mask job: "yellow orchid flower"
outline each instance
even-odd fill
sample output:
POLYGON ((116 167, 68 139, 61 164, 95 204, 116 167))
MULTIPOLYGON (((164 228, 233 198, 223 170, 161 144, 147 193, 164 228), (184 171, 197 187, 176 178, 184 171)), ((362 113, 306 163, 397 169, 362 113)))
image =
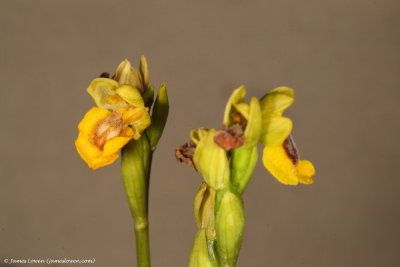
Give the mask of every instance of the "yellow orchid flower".
POLYGON ((118 151, 132 139, 139 139, 143 130, 150 124, 150 118, 145 107, 134 107, 126 104, 112 112, 102 108, 94 107, 88 111, 78 126, 79 131, 79 135, 75 143, 78 153, 91 169, 96 169, 112 163, 119 157, 118 151))
POLYGON ((78 126, 79 134, 75 144, 79 154, 92 170, 113 163, 118 157, 118 151, 132 139, 139 139, 142 131, 150 125, 151 119, 143 100, 139 90, 129 85, 122 85, 113 79, 103 78, 99 78, 93 80, 87 89, 98 107, 92 108, 84 117, 78 126))
POLYGON ((265 145, 263 153, 263 161, 264 165, 279 182, 290 185, 297 185, 298 183, 309 184, 313 183, 312 177, 315 173, 315 169, 312 163, 307 160, 300 160, 298 151, 292 137, 290 135, 292 128, 292 121, 288 118, 282 116, 284 110, 290 106, 294 101, 295 94, 293 89, 285 87, 278 87, 265 95, 260 102, 262 114, 262 123, 263 127, 262 131, 261 140, 265 145))

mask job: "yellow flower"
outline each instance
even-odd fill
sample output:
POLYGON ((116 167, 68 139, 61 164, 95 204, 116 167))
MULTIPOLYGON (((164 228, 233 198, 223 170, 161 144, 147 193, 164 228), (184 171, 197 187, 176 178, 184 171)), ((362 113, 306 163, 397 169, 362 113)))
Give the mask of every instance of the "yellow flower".
POLYGON ((136 140, 140 138, 140 131, 149 125, 150 120, 146 118, 147 109, 143 107, 137 107, 126 105, 112 112, 103 108, 94 107, 88 111, 78 126, 79 131, 79 135, 75 143, 77 149, 79 154, 92 170, 113 163, 118 157, 118 151, 132 139, 136 140))
POLYGON ((313 164, 309 161, 300 159, 298 151, 290 134, 292 127, 292 121, 288 118, 282 116, 283 111, 290 106, 294 101, 294 90, 286 87, 278 87, 267 94, 262 98, 260 102, 262 114, 262 122, 263 126, 261 140, 265 145, 263 153, 263 162, 265 166, 277 180, 284 184, 293 185, 297 185, 298 183, 309 184, 313 183, 312 177, 316 173, 313 164))
POLYGON ((145 106, 141 95, 138 89, 134 88, 130 85, 120 85, 117 81, 106 78, 99 78, 92 81, 87 90, 94 100, 98 107, 95 107, 88 111, 78 126, 79 134, 75 144, 79 154, 92 170, 113 163, 118 157, 118 151, 132 139, 136 140, 140 138, 141 134, 151 123, 151 119, 148 110, 145 106))

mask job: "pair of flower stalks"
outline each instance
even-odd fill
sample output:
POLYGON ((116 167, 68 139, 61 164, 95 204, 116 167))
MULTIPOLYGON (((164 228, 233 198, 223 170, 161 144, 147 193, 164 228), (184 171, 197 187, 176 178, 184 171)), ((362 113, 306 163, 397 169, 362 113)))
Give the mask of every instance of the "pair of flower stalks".
POLYGON ((258 159, 257 145, 260 140, 264 145, 263 155, 262 159, 265 166, 274 177, 280 182, 287 185, 308 184, 313 183, 312 177, 315 173, 312 163, 306 160, 300 160, 298 151, 290 134, 292 129, 292 120, 281 115, 294 101, 294 90, 286 87, 280 87, 271 91, 259 100, 253 96, 249 103, 245 102, 246 89, 242 86, 233 92, 226 106, 222 129, 209 129, 201 128, 190 133, 191 141, 176 149, 176 155, 177 159, 190 165, 200 172, 204 179, 194 200, 194 212, 199 230, 195 238, 189 262, 189 267, 232 267, 236 264, 241 246, 245 222, 242 195, 252 175, 258 159))
POLYGON ((162 83, 158 90, 157 96, 154 100, 154 88, 149 85, 149 72, 146 58, 141 56, 139 70, 132 68, 128 60, 123 61, 117 68, 111 79, 109 73, 102 73, 99 78, 93 80, 87 89, 97 106, 90 109, 78 125, 79 135, 75 143, 78 153, 91 169, 96 169, 111 164, 119 157, 118 152, 122 148, 121 173, 124 186, 133 219, 136 240, 137 262, 139 267, 150 267, 150 253, 148 223, 148 194, 151 165, 153 153, 162 134, 167 119, 169 107, 166 85, 162 83))

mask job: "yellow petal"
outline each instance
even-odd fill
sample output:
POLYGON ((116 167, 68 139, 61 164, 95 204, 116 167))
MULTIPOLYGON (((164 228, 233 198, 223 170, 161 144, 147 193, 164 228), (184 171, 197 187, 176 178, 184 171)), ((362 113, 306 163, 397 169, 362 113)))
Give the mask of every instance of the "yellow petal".
POLYGON ((97 127, 98 123, 107 117, 112 113, 108 110, 96 107, 93 107, 86 113, 84 117, 78 125, 78 127, 80 134, 85 134, 83 135, 87 136, 93 133, 94 129, 97 127))
POLYGON ((91 95, 95 102, 98 107, 106 109, 114 110, 119 106, 123 104, 123 100, 116 95, 116 89, 120 86, 117 82, 111 79, 105 78, 99 78, 92 81, 86 91, 91 95))
POLYGON ((144 102, 140 93, 137 89, 129 85, 125 85, 118 87, 116 90, 116 92, 123 100, 131 105, 142 107, 144 107, 144 102))
POLYGON ((135 122, 134 125, 138 132, 141 133, 148 127, 150 126, 151 122, 151 118, 146 108, 146 111, 141 115, 140 119, 135 122))
POLYGON ((138 107, 126 105, 116 110, 115 112, 118 113, 126 124, 133 124, 139 121, 145 112, 146 114, 148 109, 144 107, 138 107))
POLYGON ((292 122, 289 118, 276 116, 277 117, 266 117, 268 118, 263 117, 261 142, 262 142, 267 146, 277 146, 283 143, 284 141, 289 135, 292 129, 292 122))
POLYGON ((107 141, 104 146, 102 154, 103 157, 106 157, 118 152, 121 148, 125 146, 132 138, 133 137, 116 137, 107 141))
POLYGON ((276 115, 280 116, 284 110, 288 108, 294 102, 295 94, 293 89, 286 87, 279 87, 274 89, 269 92, 261 99, 260 103, 263 117, 267 117, 271 116, 276 115))
POLYGON ((105 165, 110 164, 119 156, 117 155, 110 155, 102 158, 102 151, 94 144, 93 139, 93 135, 99 123, 106 118, 112 113, 105 109, 94 107, 88 111, 78 126, 79 132, 78 138, 75 142, 76 147, 78 152, 81 157, 88 165, 91 169, 96 169, 105 165))
POLYGON ((314 182, 312 178, 315 174, 315 169, 313 165, 310 161, 306 160, 301 160, 295 161, 289 157, 283 145, 277 146, 265 146, 263 153, 263 161, 264 165, 275 178, 279 181, 284 184, 291 185, 297 185, 299 182, 305 184, 311 184, 314 182))
MULTIPOLYGON (((94 138, 96 133, 99 131, 99 125, 115 114, 105 109, 94 107, 88 111, 78 126, 79 134, 75 144, 78 152, 81 157, 87 164, 90 168, 95 169, 111 164, 119 157, 118 152, 132 137, 133 132, 128 128, 120 133, 127 136, 117 136, 108 140, 106 139, 103 147, 99 147, 94 138)), ((112 125, 108 126, 112 128, 112 125)))
POLYGON ((314 182, 312 178, 315 174, 315 169, 313 165, 310 161, 306 160, 300 160, 298 163, 297 167, 297 171, 299 179, 299 182, 305 184, 311 184, 314 182))
POLYGON ((296 174, 296 167, 288 156, 283 146, 265 146, 263 153, 263 161, 264 165, 273 176, 280 182, 284 184, 291 185, 298 185, 299 180, 296 174))
POLYGON ((135 140, 139 139, 141 137, 141 133, 151 124, 151 118, 147 111, 148 111, 148 108, 144 107, 145 106, 139 107, 126 105, 114 111, 120 114, 120 115, 125 123, 131 126, 132 126, 133 133, 132 135, 135 140))

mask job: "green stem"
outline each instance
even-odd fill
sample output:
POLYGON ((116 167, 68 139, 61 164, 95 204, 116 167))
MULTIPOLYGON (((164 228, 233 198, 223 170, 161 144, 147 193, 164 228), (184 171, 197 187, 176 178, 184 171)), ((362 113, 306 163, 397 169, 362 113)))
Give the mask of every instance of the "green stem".
POLYGON ((148 223, 144 222, 139 225, 140 224, 136 223, 135 228, 136 250, 137 260, 138 267, 151 267, 150 254, 149 232, 148 223))
POLYGON ((122 178, 130 209, 134 223, 134 228, 135 232, 137 259, 138 267, 151 267, 150 258, 149 231, 148 226, 148 195, 149 189, 150 167, 152 155, 148 140, 144 136, 138 140, 133 140, 126 145, 122 150, 121 171, 122 178))

